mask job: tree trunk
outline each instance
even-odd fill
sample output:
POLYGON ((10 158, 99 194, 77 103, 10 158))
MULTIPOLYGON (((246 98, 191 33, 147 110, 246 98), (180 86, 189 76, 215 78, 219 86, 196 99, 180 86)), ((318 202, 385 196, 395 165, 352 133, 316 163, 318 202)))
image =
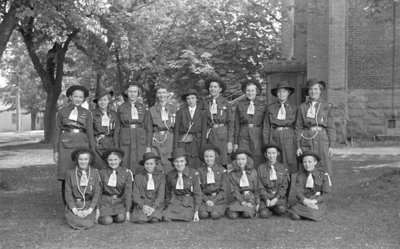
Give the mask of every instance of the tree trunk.
POLYGON ((61 92, 61 87, 59 91, 51 91, 47 92, 47 96, 46 101, 44 116, 44 142, 47 143, 51 143, 56 118, 57 106, 57 101, 59 96, 61 92))
POLYGON ((5 15, 1 24, 0 25, 0 58, 1 58, 4 51, 15 27, 16 23, 17 4, 15 0, 11 6, 9 10, 5 15))
POLYGON ((35 111, 31 111, 31 130, 36 130, 36 121, 37 113, 39 112, 35 111))

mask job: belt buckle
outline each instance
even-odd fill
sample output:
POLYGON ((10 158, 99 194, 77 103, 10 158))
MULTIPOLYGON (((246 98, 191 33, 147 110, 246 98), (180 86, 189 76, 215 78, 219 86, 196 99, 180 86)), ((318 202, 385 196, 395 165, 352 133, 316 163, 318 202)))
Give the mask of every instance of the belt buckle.
POLYGON ((113 199, 117 199, 119 197, 117 195, 113 195, 112 198, 113 199))
POLYGON ((248 127, 252 127, 250 128, 254 127, 254 124, 248 124, 248 127))
POLYGON ((243 191, 243 194, 246 196, 250 195, 250 191, 243 191))
POLYGON ((160 136, 161 135, 163 135, 167 132, 165 131, 159 131, 160 136))
POLYGON ((214 197, 218 194, 215 192, 210 195, 213 197, 214 197))

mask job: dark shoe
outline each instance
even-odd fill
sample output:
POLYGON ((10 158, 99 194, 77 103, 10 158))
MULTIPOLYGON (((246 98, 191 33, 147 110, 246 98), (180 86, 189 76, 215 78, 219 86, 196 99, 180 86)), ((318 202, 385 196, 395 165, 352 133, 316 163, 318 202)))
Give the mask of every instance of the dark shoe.
POLYGON ((302 218, 298 215, 293 213, 291 213, 290 218, 293 220, 299 220, 302 218))

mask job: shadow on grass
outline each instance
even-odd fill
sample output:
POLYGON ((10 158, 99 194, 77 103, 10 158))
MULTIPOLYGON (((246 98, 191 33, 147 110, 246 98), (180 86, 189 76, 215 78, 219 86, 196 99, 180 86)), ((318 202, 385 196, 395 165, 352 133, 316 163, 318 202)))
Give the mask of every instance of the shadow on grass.
POLYGON ((52 149, 52 145, 51 144, 39 142, 40 143, 31 143, 27 144, 13 145, 1 147, 1 150, 4 151, 12 151, 21 150, 25 150, 36 149, 34 150, 43 149, 52 149))

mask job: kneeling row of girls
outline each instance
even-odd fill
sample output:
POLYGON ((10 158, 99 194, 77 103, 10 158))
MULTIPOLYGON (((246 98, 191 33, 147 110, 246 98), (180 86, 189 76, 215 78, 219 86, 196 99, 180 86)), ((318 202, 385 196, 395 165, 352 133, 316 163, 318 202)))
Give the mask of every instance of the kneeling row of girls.
POLYGON ((100 170, 95 169, 92 165, 96 154, 91 149, 84 147, 80 147, 74 150, 71 157, 77 166, 67 172, 65 194, 67 203, 65 211, 65 217, 68 224, 74 229, 87 229, 98 223, 104 225, 129 221, 136 223, 150 223, 178 221, 197 221, 208 218, 219 219, 226 214, 229 219, 256 217, 268 218, 272 215, 283 215, 288 211, 292 220, 308 219, 315 220, 321 220, 327 213, 326 201, 331 191, 331 182, 328 174, 323 168, 319 166, 320 156, 312 151, 307 151, 302 154, 303 169, 297 174, 294 190, 297 201, 288 209, 287 192, 289 181, 289 175, 286 166, 276 160, 281 151, 280 147, 274 144, 267 144, 262 150, 268 161, 254 168, 252 152, 240 148, 232 154, 233 164, 233 170, 228 174, 227 170, 218 163, 219 159, 220 149, 213 144, 206 144, 201 150, 201 157, 204 165, 196 170, 188 164, 189 154, 182 148, 173 149, 170 159, 174 169, 165 175, 159 162, 161 158, 151 152, 144 154, 143 158, 139 163, 143 170, 135 175, 121 164, 125 153, 120 148, 112 148, 105 151, 102 156, 108 166, 100 170))

